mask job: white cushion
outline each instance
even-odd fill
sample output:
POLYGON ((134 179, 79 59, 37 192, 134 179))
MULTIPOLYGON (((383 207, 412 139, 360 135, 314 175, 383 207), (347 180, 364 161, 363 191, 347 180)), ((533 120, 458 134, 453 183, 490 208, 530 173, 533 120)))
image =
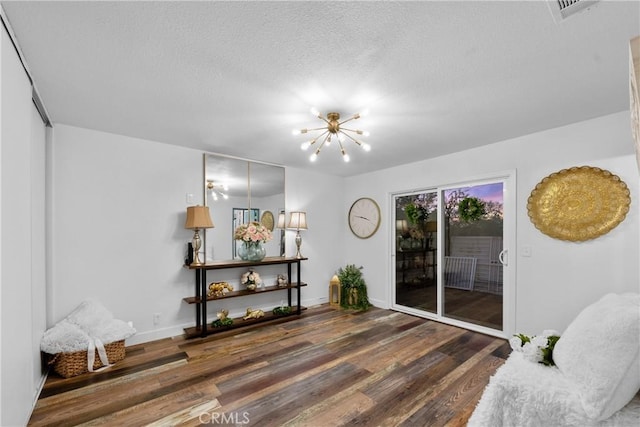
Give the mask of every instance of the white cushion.
POLYGON ((89 343, 98 338, 104 345, 125 339, 135 334, 136 330, 125 322, 114 318, 112 314, 98 302, 90 299, 83 302, 65 318, 44 333, 41 343, 41 350, 50 354, 55 354, 61 352, 87 351, 89 343))
POLYGON ((561 336, 554 349, 553 356, 554 361, 561 372, 576 385, 584 411, 592 419, 603 420, 608 418, 627 404, 640 389, 640 294, 608 294, 595 303, 587 307, 578 315, 561 336))

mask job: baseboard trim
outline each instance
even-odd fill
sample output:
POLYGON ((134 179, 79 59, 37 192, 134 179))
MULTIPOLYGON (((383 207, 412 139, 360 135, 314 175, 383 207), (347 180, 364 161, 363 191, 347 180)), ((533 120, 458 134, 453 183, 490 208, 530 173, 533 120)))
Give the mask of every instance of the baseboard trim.
MULTIPOLYGON (((184 335, 184 329, 190 327, 194 326, 193 322, 189 322, 158 329, 140 332, 125 340, 125 345, 128 346, 145 343, 162 339, 184 335)), ((323 304, 328 302, 328 297, 319 297, 321 298, 305 299, 301 299, 301 305, 304 306, 309 307, 323 304)), ((240 311, 228 313, 230 317, 240 317, 246 314, 240 311)), ((208 313, 208 321, 211 322, 216 318, 216 313, 208 313)), ((253 308, 265 310, 274 308, 272 305, 268 307, 255 307, 253 308)))

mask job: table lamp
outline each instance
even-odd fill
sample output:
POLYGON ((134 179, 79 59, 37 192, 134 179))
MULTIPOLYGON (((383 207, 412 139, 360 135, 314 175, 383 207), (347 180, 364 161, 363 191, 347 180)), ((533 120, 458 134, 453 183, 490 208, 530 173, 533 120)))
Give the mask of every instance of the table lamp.
POLYGON ((291 212, 289 222, 287 228, 296 230, 296 234, 295 241, 297 249, 296 258, 303 258, 300 251, 302 240, 300 233, 300 230, 307 230, 306 213, 304 212, 291 212))
POLYGON ((200 265, 202 264, 199 258, 199 252, 202 242, 199 233, 200 229, 214 228, 214 225, 211 219, 209 209, 207 206, 189 206, 187 209, 187 215, 185 224, 185 228, 194 230, 194 235, 192 241, 194 255, 192 265, 200 265))

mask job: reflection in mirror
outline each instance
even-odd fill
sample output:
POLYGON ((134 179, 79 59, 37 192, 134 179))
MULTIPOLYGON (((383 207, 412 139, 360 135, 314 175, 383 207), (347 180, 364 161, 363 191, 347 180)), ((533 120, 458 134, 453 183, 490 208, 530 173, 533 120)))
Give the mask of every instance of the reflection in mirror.
POLYGON ((249 206, 251 210, 258 209, 260 218, 260 222, 272 231, 273 236, 271 240, 265 244, 267 256, 280 256, 284 249, 284 241, 280 238, 281 230, 275 228, 277 218, 280 211, 284 211, 285 203, 284 187, 285 179, 285 172, 283 167, 275 166, 261 163, 251 162, 249 169, 250 192, 249 197, 250 202, 249 206))
POLYGON ((252 216, 265 223, 273 233, 273 239, 266 243, 267 256, 282 256, 284 252, 282 231, 275 228, 270 218, 277 218, 279 212, 284 211, 285 205, 285 173, 283 167, 255 162, 220 155, 204 154, 204 179, 205 203, 210 209, 215 228, 208 230, 205 236, 205 261, 237 259, 233 235, 240 213, 251 210, 252 216))

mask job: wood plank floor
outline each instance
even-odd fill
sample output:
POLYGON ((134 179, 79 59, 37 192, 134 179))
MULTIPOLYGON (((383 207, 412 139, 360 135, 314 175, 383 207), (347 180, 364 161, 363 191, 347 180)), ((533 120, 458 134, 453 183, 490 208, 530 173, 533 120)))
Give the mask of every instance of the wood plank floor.
POLYGON ((297 319, 284 323, 262 326, 239 334, 187 340, 177 337, 128 347, 126 359, 105 371, 64 379, 50 373, 30 421, 30 426, 113 425, 193 426, 198 425, 311 426, 464 426, 490 377, 508 356, 509 346, 506 341, 401 313, 374 308, 366 312, 353 312, 322 305, 307 310, 297 319))
MULTIPOLYGON (((502 330, 503 296, 481 291, 470 291, 444 287, 444 315, 447 317, 499 330, 502 330)), ((398 304, 433 313, 437 313, 437 287, 432 284, 414 286, 398 285, 396 289, 396 300, 398 304)))

